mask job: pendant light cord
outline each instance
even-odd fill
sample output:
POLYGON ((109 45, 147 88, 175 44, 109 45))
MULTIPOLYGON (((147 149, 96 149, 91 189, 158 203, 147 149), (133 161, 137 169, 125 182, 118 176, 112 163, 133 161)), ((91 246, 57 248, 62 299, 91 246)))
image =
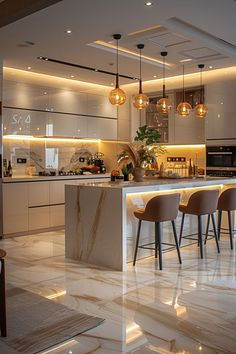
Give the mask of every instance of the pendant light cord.
POLYGON ((119 73, 118 69, 119 71, 118 62, 118 40, 117 38, 116 53, 116 70, 117 68, 116 73, 116 88, 120 87, 119 86, 119 78, 118 71, 119 73))
POLYGON ((167 97, 166 96, 165 91, 165 56, 163 56, 163 98, 167 97))
POLYGON ((201 67, 200 76, 201 90, 201 102, 199 103, 203 104, 204 102, 203 103, 204 100, 203 91, 202 76, 202 69, 201 67))
POLYGON ((183 102, 185 102, 185 92, 184 79, 184 73, 185 75, 184 68, 184 64, 183 67, 183 102))
POLYGON ((142 92, 142 78, 141 63, 141 47, 140 50, 140 73, 139 88, 139 94, 143 93, 142 92))

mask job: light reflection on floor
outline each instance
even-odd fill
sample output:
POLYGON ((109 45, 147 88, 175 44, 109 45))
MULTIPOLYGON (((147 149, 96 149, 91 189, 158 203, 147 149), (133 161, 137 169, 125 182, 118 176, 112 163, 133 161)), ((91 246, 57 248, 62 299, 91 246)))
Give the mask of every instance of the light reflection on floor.
POLYGON ((236 294, 236 274, 235 270, 236 252, 230 250, 228 236, 224 236, 221 242, 221 254, 217 255, 215 244, 212 240, 207 243, 206 259, 200 260, 196 244, 182 249, 183 266, 179 265, 175 250, 164 254, 164 268, 162 272, 158 271, 158 261, 151 257, 138 262, 134 269, 130 263, 127 272, 123 273, 90 267, 70 261, 64 259, 64 231, 59 231, 4 240, 0 241, 0 248, 7 250, 7 281, 15 285, 36 293, 84 313, 107 319, 103 324, 85 334, 72 339, 43 353, 93 353, 104 354, 127 353, 236 353, 236 294))

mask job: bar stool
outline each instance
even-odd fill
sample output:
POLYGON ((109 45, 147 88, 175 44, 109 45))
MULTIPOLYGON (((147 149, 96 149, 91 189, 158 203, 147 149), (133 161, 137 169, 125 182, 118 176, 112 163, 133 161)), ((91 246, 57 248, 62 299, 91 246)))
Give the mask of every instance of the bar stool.
POLYGON ((181 245, 182 238, 188 238, 188 236, 182 236, 185 216, 186 214, 195 215, 198 217, 198 245, 200 245, 200 254, 202 259, 203 257, 202 231, 202 215, 209 215, 212 220, 214 235, 216 242, 218 253, 220 253, 220 251, 217 234, 216 229, 214 214, 216 210, 219 191, 217 190, 202 190, 196 192, 190 196, 189 200, 187 205, 180 205, 179 210, 183 213, 180 232, 179 245, 181 245))
POLYGON ((6 303, 5 284, 5 264, 4 257, 6 256, 6 252, 4 250, 0 249, 0 324, 1 336, 6 338, 7 334, 6 315, 6 303))
MULTIPOLYGON (((232 225, 232 221, 231 212, 236 210, 236 188, 230 188, 221 193, 221 194, 218 200, 217 211, 218 209, 218 239, 220 239, 220 235, 222 231, 220 230, 225 230, 227 229, 221 227, 222 216, 222 212, 224 211, 228 213, 228 220, 230 239, 230 246, 233 251, 233 235, 235 231, 233 230, 232 225)), ((206 243, 208 235, 210 220, 208 216, 207 228, 206 232, 205 243, 206 243)))
MULTIPOLYGON (((138 248, 149 249, 155 250, 155 258, 157 258, 157 254, 159 250, 159 267, 161 271, 162 269, 162 238, 161 223, 165 221, 171 221, 172 225, 173 231, 179 262, 181 265, 181 258, 176 229, 175 224, 175 220, 177 216, 180 198, 180 194, 171 194, 167 195, 162 195, 154 197, 148 201, 144 211, 135 211, 134 213, 135 217, 139 219, 137 235, 133 266, 135 266, 137 256, 138 248), (142 221, 147 221, 155 223, 155 242, 139 245, 139 241, 142 221), (154 244, 156 247, 147 247, 154 244)), ((163 244, 168 245, 174 246, 173 244, 163 243, 163 244)))

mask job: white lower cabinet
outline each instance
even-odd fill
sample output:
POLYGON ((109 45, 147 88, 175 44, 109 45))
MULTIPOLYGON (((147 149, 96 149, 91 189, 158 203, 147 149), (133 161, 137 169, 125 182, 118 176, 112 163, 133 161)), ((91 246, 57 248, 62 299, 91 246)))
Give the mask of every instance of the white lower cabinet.
POLYGON ((49 182, 49 203, 50 205, 54 204, 58 204, 65 203, 65 184, 68 182, 64 181, 51 181, 53 182, 49 182))
POLYGON ((46 207, 39 207, 29 208, 29 231, 32 230, 36 230, 50 227, 50 207, 48 206, 44 206, 46 207))
POLYGON ((32 182, 28 183, 29 198, 28 203, 29 207, 38 206, 45 206, 49 205, 49 182, 45 182, 47 181, 43 182, 32 182))
POLYGON ((3 184, 3 231, 4 235, 9 234, 20 232, 28 231, 28 183, 16 183, 14 184, 10 183, 8 184, 3 184))
POLYGON ((56 227, 65 225, 65 206, 64 204, 62 205, 58 205, 50 206, 50 227, 56 227))

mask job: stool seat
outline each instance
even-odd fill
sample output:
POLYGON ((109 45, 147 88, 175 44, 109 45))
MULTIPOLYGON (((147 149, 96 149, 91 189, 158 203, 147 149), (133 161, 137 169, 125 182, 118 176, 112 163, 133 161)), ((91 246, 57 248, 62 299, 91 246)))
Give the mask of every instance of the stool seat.
POLYGON ((181 244, 182 237, 189 238, 189 236, 182 236, 185 216, 185 214, 196 215, 198 218, 198 245, 200 245, 200 254, 202 259, 203 257, 202 232, 202 216, 207 215, 212 218, 214 232, 218 253, 220 253, 217 234, 216 229, 214 215, 217 207, 217 203, 219 192, 218 190, 203 190, 195 192, 191 195, 187 204, 186 205, 182 204, 179 207, 179 211, 183 212, 180 231, 179 244, 181 244))
MULTIPOLYGON (((157 252, 159 252, 159 266, 162 271, 162 239, 161 222, 167 221, 171 221, 175 240, 175 244, 177 251, 180 265, 181 263, 181 258, 180 253, 175 224, 174 220, 176 219, 178 212, 179 202, 180 198, 180 194, 169 194, 167 195, 161 195, 154 197, 150 200, 148 202, 145 209, 141 209, 134 211, 134 215, 139 221, 138 226, 137 235, 133 265, 135 265, 137 256, 138 248, 149 249, 155 250, 155 258, 157 258, 157 252), (155 223, 155 242, 150 243, 142 245, 139 245, 139 242, 141 226, 142 221, 153 222, 155 223), (148 247, 153 244, 155 244, 155 248, 148 247)), ((168 244, 172 246, 174 244, 168 244)))

